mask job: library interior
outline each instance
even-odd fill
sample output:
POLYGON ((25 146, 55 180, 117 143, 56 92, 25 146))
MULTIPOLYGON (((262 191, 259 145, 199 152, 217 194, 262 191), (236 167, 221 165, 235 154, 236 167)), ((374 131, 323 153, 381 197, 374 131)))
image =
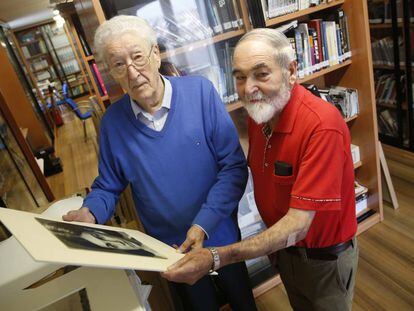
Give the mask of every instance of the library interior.
POLYGON ((412 310, 414 303, 414 8, 413 0, 0 0, 0 310, 362 310, 412 310))

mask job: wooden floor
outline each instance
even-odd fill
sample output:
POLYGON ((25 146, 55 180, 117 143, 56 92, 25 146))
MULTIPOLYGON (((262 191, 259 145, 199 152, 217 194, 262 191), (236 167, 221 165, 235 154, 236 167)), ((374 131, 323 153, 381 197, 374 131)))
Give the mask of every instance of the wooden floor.
MULTIPOLYGON (((385 204, 384 209, 385 220, 359 236, 360 255, 353 310, 395 310, 399 311, 414 310, 414 184, 397 178, 393 178, 400 206, 399 210, 394 210, 389 205, 385 204)), ((61 159, 64 165, 64 172, 47 179, 57 199, 62 198, 90 185, 97 174, 97 156, 95 142, 95 134, 91 120, 87 121, 89 139, 84 143, 81 122, 68 113, 65 117, 65 125, 59 128, 55 146, 57 154, 61 159)), ((264 311, 291 310, 287 297, 282 286, 278 286, 257 298, 258 309, 264 311)))
POLYGON ((96 133, 91 119, 86 120, 87 134, 86 143, 84 138, 82 122, 70 111, 64 111, 63 115, 64 125, 58 128, 55 139, 55 147, 56 155, 60 158, 63 165, 63 172, 49 177, 48 176, 47 180, 56 199, 60 199, 73 194, 91 185, 98 173, 98 160, 96 142, 96 133))

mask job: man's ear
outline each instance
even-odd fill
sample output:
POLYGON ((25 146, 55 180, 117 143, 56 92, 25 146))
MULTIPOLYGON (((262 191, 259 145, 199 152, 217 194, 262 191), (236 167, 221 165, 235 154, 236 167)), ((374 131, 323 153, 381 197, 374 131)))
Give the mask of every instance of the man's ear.
POLYGON ((155 59, 157 64, 157 68, 160 69, 161 65, 161 59, 159 47, 156 43, 153 48, 153 51, 155 55, 155 59))
POLYGON ((291 87, 296 83, 297 77, 297 63, 294 59, 289 65, 289 84, 291 87))

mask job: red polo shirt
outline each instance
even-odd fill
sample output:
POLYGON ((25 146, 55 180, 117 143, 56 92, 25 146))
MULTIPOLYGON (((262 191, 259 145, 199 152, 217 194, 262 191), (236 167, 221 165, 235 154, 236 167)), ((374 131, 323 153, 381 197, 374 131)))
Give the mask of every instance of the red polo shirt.
POLYGON ((289 208, 293 208, 316 211, 315 216, 305 239, 295 245, 314 248, 329 246, 349 240, 356 234, 357 225, 355 211, 354 174, 353 162, 350 150, 350 135, 347 126, 339 112, 334 106, 313 95, 303 87, 297 84, 293 88, 290 100, 282 112, 270 138, 268 142, 262 131, 263 125, 258 125, 249 117, 249 141, 250 145, 248 160, 253 176, 255 199, 262 218, 269 228, 286 214, 289 208), (292 176, 277 176, 274 172, 274 164, 277 160, 289 163, 292 167, 292 176))

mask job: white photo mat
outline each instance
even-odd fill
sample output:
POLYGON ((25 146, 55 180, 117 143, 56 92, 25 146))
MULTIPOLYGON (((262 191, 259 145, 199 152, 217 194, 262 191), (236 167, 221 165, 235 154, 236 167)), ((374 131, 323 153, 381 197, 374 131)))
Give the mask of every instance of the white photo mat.
POLYGON ((76 222, 67 222, 31 213, 4 208, 0 208, 0 220, 33 258, 36 261, 71 265, 125 269, 152 271, 164 271, 183 256, 173 248, 158 240, 138 231, 129 229, 101 225, 76 222), (133 254, 119 253, 114 248, 113 243, 109 240, 110 250, 106 249, 98 247, 89 248, 88 246, 80 248, 70 245, 59 237, 59 233, 53 233, 51 227, 59 228, 57 230, 67 232, 72 227, 76 229, 72 232, 86 232, 90 235, 96 236, 113 233, 115 237, 119 236, 126 237, 124 241, 139 241, 146 250, 153 253, 154 257, 133 254), (46 224, 47 228, 41 222, 46 224))

